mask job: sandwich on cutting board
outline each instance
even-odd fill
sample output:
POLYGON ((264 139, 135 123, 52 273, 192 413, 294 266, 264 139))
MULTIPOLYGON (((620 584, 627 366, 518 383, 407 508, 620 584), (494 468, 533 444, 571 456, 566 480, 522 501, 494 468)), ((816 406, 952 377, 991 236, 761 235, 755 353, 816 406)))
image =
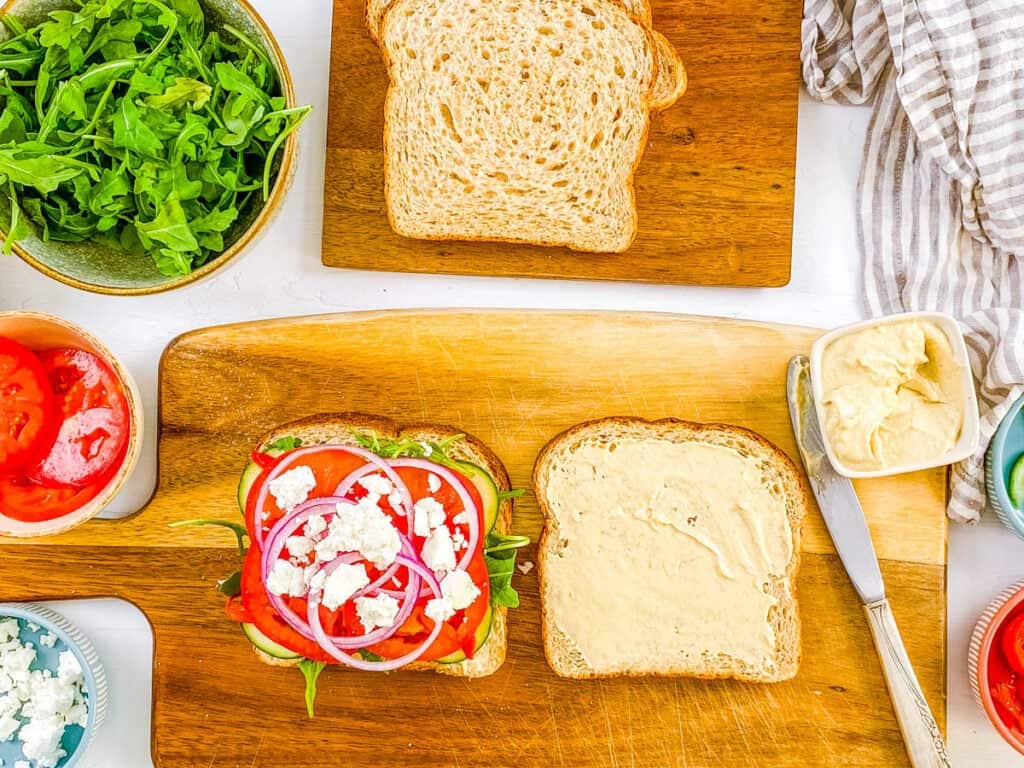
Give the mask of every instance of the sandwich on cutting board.
POLYGON ((638 230, 632 177, 644 151, 651 112, 672 106, 686 89, 686 71, 671 42, 651 28, 651 10, 644 0, 368 0, 367 25, 380 44, 390 77, 384 128, 385 194, 390 222, 398 235, 437 240, 488 240, 564 246, 581 251, 620 252, 630 248, 638 230))
POLYGON ((758 434, 734 426, 698 424, 671 419, 653 422, 629 418, 610 418, 578 425, 553 439, 540 454, 534 472, 535 491, 546 521, 539 554, 544 646, 549 664, 558 675, 575 679, 624 675, 669 675, 735 679, 766 684, 795 677, 801 653, 800 626, 796 594, 801 524, 811 501, 802 477, 786 454, 758 434))
POLYGON ((281 426, 259 440, 242 475, 237 494, 245 525, 205 520, 180 523, 225 525, 236 530, 245 559, 239 574, 222 582, 228 618, 238 622, 261 661, 277 666, 300 667, 307 678, 307 705, 311 717, 317 677, 327 664, 369 671, 423 670, 464 677, 492 675, 504 662, 507 644, 507 608, 518 606, 518 597, 511 585, 517 549, 529 543, 526 538, 510 535, 513 493, 503 464, 481 441, 448 427, 423 424, 404 428, 383 417, 349 413, 316 416, 281 426))

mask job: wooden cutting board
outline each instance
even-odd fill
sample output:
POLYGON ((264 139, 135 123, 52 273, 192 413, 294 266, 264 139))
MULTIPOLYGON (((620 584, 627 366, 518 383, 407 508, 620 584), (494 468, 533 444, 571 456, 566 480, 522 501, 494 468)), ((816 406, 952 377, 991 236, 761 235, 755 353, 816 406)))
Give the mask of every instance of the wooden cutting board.
POLYGON ((490 243, 434 242, 399 238, 388 225, 383 189, 383 104, 389 81, 379 51, 364 26, 365 0, 335 0, 325 178, 322 261, 326 266, 387 271, 569 278, 747 286, 780 286, 789 282, 790 270, 798 98, 801 3, 797 0, 653 0, 654 26, 674 44, 688 67, 689 91, 673 108, 653 116, 646 153, 635 177, 640 233, 632 249, 622 254, 582 254, 564 249, 490 243))
MULTIPOLYGON (((237 626, 225 620, 215 582, 232 572, 239 559, 229 532, 167 529, 168 522, 201 516, 237 519, 234 488, 247 454, 260 434, 282 422, 322 411, 362 409, 402 420, 448 422, 480 436, 504 459, 516 487, 528 488, 533 460, 547 439, 581 419, 617 414, 727 422, 755 429, 795 454, 783 395, 786 363, 794 353, 807 351, 818 331, 673 315, 510 311, 409 312, 339 315, 244 324, 191 332, 170 344, 161 366, 159 480, 156 496, 142 513, 123 522, 95 521, 50 541, 0 543, 0 600, 118 595, 144 609, 155 631, 153 749, 158 768, 295 768, 460 766, 697 768, 832 765, 860 768, 908 765, 864 618, 817 513, 806 522, 799 588, 805 657, 797 680, 773 686, 656 678, 574 682, 554 677, 542 657, 536 571, 517 578, 523 606, 512 614, 508 662, 494 677, 471 681, 415 672, 386 676, 333 669, 323 674, 317 720, 305 719, 300 673, 258 664, 237 626)), ((943 475, 935 472, 859 484, 897 618, 930 704, 944 722, 945 618, 945 531, 943 475)), ((514 529, 537 540, 542 520, 529 493, 516 505, 514 529)))

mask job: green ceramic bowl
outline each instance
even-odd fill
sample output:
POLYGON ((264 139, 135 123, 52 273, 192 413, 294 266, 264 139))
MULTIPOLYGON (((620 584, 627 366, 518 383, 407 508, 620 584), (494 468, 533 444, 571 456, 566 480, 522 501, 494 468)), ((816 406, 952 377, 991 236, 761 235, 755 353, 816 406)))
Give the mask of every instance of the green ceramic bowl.
MULTIPOLYGON (((297 132, 292 132, 282 149, 279 168, 268 201, 255 196, 225 239, 230 244, 225 251, 188 275, 169 277, 161 274, 150 258, 138 258, 96 243, 44 242, 35 232, 14 245, 14 249, 19 257, 46 275, 74 287, 101 294, 134 295, 152 294, 184 286, 208 276, 245 251, 264 230, 278 209, 293 179, 297 147, 297 132)), ((293 82, 284 57, 268 26, 246 0, 200 0, 211 29, 227 23, 246 33, 262 46, 275 66, 282 91, 290 108, 296 105, 293 82)), ((28 24, 39 23, 52 10, 73 7, 67 0, 8 0, 0 8, 0 14, 9 14, 28 24)), ((10 205, 0 199, 0 222, 10 221, 10 205)), ((0 40, 7 36, 7 30, 0 27, 0 40)))
POLYGON ((1010 500, 1008 486, 1011 472, 1015 464, 1024 454, 1024 397, 1020 397, 1013 405, 1002 421, 991 443, 986 455, 986 481, 989 504, 1003 523, 1020 537, 1024 539, 1024 510, 1016 508, 1010 500))

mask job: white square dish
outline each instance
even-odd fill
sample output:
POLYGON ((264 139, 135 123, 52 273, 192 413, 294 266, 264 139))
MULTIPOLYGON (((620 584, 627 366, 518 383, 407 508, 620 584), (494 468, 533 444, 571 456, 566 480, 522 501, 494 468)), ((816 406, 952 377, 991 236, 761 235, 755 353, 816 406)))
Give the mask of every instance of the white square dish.
POLYGON ((810 358, 810 373, 813 394, 826 452, 831 463, 839 474, 853 479, 882 477, 908 473, 956 463, 974 454, 978 447, 980 438, 980 424, 976 393, 964 336, 955 318, 948 314, 936 312, 908 312, 869 320, 838 328, 822 336, 812 347, 810 358), (913 320, 930 321, 940 328, 948 339, 956 362, 960 365, 964 379, 964 396, 963 421, 957 442, 947 453, 933 460, 912 464, 904 464, 871 471, 857 470, 845 465, 836 454, 826 427, 822 373, 822 358, 827 347, 840 337, 882 325, 913 320))

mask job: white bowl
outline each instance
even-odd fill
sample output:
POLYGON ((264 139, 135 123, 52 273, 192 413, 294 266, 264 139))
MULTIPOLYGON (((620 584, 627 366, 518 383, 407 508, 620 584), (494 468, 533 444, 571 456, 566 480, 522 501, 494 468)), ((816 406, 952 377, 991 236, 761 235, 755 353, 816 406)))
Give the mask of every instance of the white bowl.
POLYGON ((810 359, 810 371, 812 390, 819 422, 822 428, 824 446, 830 462, 839 474, 853 479, 882 477, 914 472, 955 463, 970 457, 977 451, 980 440, 980 421, 975 388, 965 341, 958 322, 948 314, 936 312, 908 312, 865 321, 835 329, 820 338, 812 347, 810 359), (836 339, 856 332, 886 324, 904 322, 909 320, 928 320, 938 326, 947 336, 956 362, 960 364, 964 379, 963 390, 965 394, 963 417, 959 439, 952 449, 944 455, 929 461, 913 464, 900 465, 872 471, 861 471, 846 466, 835 454, 826 425, 822 376, 821 370, 824 351, 836 339))

